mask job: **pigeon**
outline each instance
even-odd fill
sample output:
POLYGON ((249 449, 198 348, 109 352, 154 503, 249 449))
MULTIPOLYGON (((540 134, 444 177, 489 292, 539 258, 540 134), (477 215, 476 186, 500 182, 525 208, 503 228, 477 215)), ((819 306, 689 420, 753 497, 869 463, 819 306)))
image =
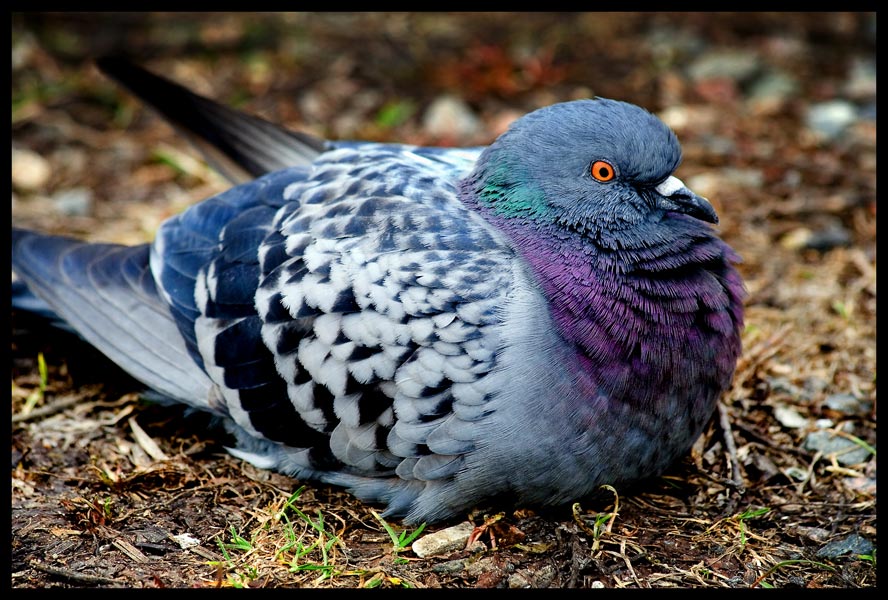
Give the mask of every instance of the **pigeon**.
POLYGON ((12 266, 31 301, 21 303, 64 322, 158 397, 209 413, 225 427, 228 453, 261 468, 340 487, 408 524, 449 520, 481 507, 551 507, 578 500, 605 485, 627 485, 659 475, 692 448, 731 382, 741 350, 745 286, 736 266, 741 257, 718 236, 716 210, 674 175, 682 154, 676 135, 652 113, 632 103, 598 97, 551 104, 524 115, 486 147, 435 147, 383 142, 322 140, 224 106, 135 65, 114 59, 99 66, 236 169, 232 187, 164 221, 151 244, 131 246, 94 243, 12 227, 12 266))

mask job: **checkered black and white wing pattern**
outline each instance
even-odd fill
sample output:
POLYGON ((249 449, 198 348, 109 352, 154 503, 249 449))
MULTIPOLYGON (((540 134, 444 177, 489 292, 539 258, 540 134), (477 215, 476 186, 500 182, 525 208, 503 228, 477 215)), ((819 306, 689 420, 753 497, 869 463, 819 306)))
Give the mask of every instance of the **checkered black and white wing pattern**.
POLYGON ((155 247, 159 276, 194 356, 216 383, 224 409, 245 432, 288 447, 286 471, 297 473, 340 472, 371 476, 396 473, 406 480, 444 478, 455 473, 475 442, 464 426, 485 415, 489 390, 484 378, 495 366, 498 343, 498 314, 511 280, 512 251, 495 231, 457 200, 455 186, 476 156, 472 150, 432 151, 405 146, 365 145, 328 151, 309 169, 293 169, 258 180, 251 192, 230 192, 192 209, 164 229, 155 247), (191 285, 194 293, 174 293, 191 285))

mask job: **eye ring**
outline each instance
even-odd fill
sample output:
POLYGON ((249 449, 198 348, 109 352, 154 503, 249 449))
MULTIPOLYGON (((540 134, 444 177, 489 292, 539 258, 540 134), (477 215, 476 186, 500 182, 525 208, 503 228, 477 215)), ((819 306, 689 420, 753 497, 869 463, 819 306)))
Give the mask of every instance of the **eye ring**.
POLYGON ((616 170, 609 162, 602 160, 595 160, 590 167, 590 173, 594 179, 600 182, 608 182, 614 179, 616 175, 616 170))

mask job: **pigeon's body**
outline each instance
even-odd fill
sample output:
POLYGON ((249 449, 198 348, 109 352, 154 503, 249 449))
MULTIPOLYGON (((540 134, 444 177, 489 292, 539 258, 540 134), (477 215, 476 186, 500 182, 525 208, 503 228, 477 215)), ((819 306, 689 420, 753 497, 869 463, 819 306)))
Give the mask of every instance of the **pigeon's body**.
POLYGON ((576 499, 603 484, 620 484, 660 473, 694 443, 730 381, 739 352, 743 292, 733 253, 704 221, 716 221, 711 207, 670 175, 681 157, 675 137, 658 119, 634 105, 600 99, 554 105, 523 118, 487 149, 447 149, 364 143, 316 144, 303 164, 266 174, 206 201, 165 222, 152 246, 125 248, 14 231, 13 266, 29 287, 83 336, 156 392, 221 416, 239 442, 232 453, 263 467, 344 486, 363 499, 386 504, 388 514, 416 521, 445 519, 498 496, 510 504, 556 504, 576 499))

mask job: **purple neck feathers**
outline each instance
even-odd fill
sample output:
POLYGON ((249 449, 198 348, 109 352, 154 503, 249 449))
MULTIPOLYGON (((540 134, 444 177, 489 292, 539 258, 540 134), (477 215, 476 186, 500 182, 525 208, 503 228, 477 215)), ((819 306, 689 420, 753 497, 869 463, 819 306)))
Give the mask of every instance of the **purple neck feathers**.
POLYGON ((619 234, 619 243, 601 243, 554 226, 498 216, 476 205, 485 218, 512 239, 516 248, 530 266, 549 303, 551 315, 565 341, 575 346, 577 379, 590 386, 589 393, 602 392, 629 402, 656 403, 658 394, 687 394, 692 398, 710 398, 729 386, 740 350, 744 289, 742 281, 732 264, 740 259, 703 223, 683 215, 673 215, 655 225, 660 232, 666 227, 675 232, 669 238, 646 236, 644 231, 619 234))

